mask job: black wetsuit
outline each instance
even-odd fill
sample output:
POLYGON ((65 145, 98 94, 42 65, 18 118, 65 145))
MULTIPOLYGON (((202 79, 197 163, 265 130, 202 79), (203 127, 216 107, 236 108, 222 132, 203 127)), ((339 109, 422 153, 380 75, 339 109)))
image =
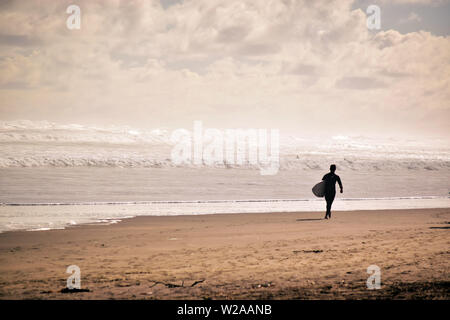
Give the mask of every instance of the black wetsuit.
POLYGON ((341 189, 343 188, 341 182, 340 177, 332 172, 331 172, 323 176, 322 180, 325 181, 325 197, 327 205, 326 206, 326 216, 324 217, 331 217, 331 207, 334 200, 336 194, 336 190, 335 185, 337 181, 341 189))

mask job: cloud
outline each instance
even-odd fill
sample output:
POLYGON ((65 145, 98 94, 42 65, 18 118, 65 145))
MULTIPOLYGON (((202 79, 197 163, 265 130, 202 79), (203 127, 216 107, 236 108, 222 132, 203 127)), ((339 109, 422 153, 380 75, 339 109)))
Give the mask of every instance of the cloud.
POLYGON ((414 12, 410 12, 410 13, 407 18, 399 20, 399 23, 409 23, 413 22, 418 23, 422 21, 422 19, 418 14, 414 12))
MULTIPOLYGON (((336 122, 336 119, 324 119, 323 114, 332 110, 335 117, 341 120, 344 129, 367 130, 386 125, 385 114, 393 114, 401 123, 402 115, 408 114, 408 121, 401 125, 414 131, 414 123, 426 116, 431 129, 435 120, 445 132, 440 115, 450 108, 450 41, 449 37, 438 37, 424 31, 405 34, 390 30, 373 33, 366 29, 366 14, 361 10, 351 10, 352 0, 317 1, 273 0, 269 1, 195 0, 162 4, 158 1, 79 1, 82 11, 81 30, 68 30, 65 26, 67 1, 49 2, 44 6, 36 2, 10 1, 0 10, 0 99, 0 117, 5 118, 42 118, 55 121, 123 122, 141 126, 180 126, 198 118, 213 126, 246 126, 287 127, 316 130, 317 126, 336 122)), ((399 123, 392 123, 393 130, 400 127, 399 123)))
POLYGON ((343 77, 336 82, 336 87, 342 89, 348 89, 365 90, 381 88, 386 88, 387 86, 386 84, 379 80, 369 77, 343 77))
POLYGON ((21 47, 36 46, 42 43, 41 42, 38 38, 31 38, 27 36, 22 35, 8 34, 0 34, 0 46, 12 46, 21 47))

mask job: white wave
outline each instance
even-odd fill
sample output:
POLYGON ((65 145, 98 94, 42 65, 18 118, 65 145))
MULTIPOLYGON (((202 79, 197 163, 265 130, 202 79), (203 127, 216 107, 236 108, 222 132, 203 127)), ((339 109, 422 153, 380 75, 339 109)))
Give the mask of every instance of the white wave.
MULTIPOLYGON (((107 127, 86 126, 75 124, 62 125, 44 121, 32 122, 34 121, 0 121, 0 168, 17 167, 75 167, 166 168, 173 167, 170 156, 173 145, 170 139, 171 131, 161 128, 145 130, 128 127, 111 126, 107 127)), ((284 135, 280 134, 280 170, 326 170, 331 162, 336 163, 340 170, 446 170, 450 169, 450 148, 447 140, 419 141, 411 139, 387 138, 379 138, 359 136, 337 135, 332 137, 305 137, 293 135, 284 135)), ((220 168, 244 168, 259 169, 259 167, 246 164, 238 165, 219 161, 210 166, 220 168)), ((196 165, 184 165, 188 167, 199 167, 196 165)))
POLYGON ((93 143, 126 144, 144 143, 155 144, 170 144, 169 133, 167 129, 160 129, 147 131, 139 130, 125 126, 113 126, 105 127, 87 126, 75 124, 61 125, 45 121, 34 122, 21 120, 21 121, 0 122, 0 142, 48 142, 93 143))
MULTIPOLYGON (((74 152, 70 155, 68 149, 58 154, 20 156, 0 155, 0 168, 19 167, 100 167, 123 168, 159 168, 188 167, 192 168, 205 167, 230 169, 234 168, 259 169, 259 165, 243 164, 241 165, 224 162, 217 162, 211 165, 201 165, 189 164, 175 165, 168 156, 169 150, 164 153, 154 153, 148 152, 148 155, 132 153, 127 155, 103 152, 97 155, 87 154, 83 154, 87 151, 74 152)), ((280 170, 328 170, 329 164, 334 163, 338 166, 339 170, 377 171, 384 170, 425 170, 429 171, 450 170, 450 160, 438 159, 432 157, 419 159, 409 158, 399 158, 386 156, 386 158, 376 158, 372 159, 357 157, 342 157, 334 155, 320 155, 305 157, 293 158, 289 156, 282 155, 280 161, 280 170)))
MULTIPOLYGON (((143 205, 166 204, 204 204, 227 203, 263 203, 286 202, 313 202, 318 201, 323 202, 323 199, 319 198, 313 198, 311 199, 233 199, 205 200, 169 200, 161 201, 163 200, 147 201, 119 201, 109 202, 111 201, 103 202, 93 201, 87 202, 48 202, 26 203, 0 203, 3 206, 80 206, 92 206, 115 205, 143 205)), ((357 198, 340 198, 339 201, 379 201, 414 200, 450 199, 450 196, 403 196, 401 197, 379 197, 371 198, 367 197, 357 198)), ((69 224, 77 224, 72 219, 69 224)), ((112 218, 104 218, 107 219, 114 219, 112 218)))

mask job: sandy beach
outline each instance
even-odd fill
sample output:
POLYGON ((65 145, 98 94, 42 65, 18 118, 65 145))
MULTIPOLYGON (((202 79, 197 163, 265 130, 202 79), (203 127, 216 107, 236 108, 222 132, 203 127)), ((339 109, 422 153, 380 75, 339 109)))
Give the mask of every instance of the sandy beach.
POLYGON ((450 209, 429 209, 334 212, 331 220, 323 220, 323 212, 231 214, 163 217, 136 217, 111 225, 88 225, 74 226, 67 229, 31 232, 20 231, 0 233, 0 299, 7 299, 371 299, 375 298, 410 299, 449 299, 450 209), (60 293, 66 286, 68 265, 78 265, 81 270, 81 287, 89 292, 60 293), (366 284, 369 275, 366 271, 369 265, 378 265, 381 271, 381 290, 368 290, 366 284))

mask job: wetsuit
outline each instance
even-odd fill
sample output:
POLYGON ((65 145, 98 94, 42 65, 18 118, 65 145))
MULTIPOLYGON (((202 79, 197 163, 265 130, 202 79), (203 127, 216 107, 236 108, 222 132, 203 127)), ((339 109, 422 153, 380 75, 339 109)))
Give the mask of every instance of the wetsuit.
POLYGON ((335 185, 337 181, 341 189, 343 188, 342 185, 340 178, 338 175, 334 174, 334 172, 331 172, 323 176, 322 180, 325 181, 325 197, 327 205, 326 206, 326 216, 324 217, 330 217, 331 219, 331 207, 334 200, 336 194, 336 190, 335 185))

